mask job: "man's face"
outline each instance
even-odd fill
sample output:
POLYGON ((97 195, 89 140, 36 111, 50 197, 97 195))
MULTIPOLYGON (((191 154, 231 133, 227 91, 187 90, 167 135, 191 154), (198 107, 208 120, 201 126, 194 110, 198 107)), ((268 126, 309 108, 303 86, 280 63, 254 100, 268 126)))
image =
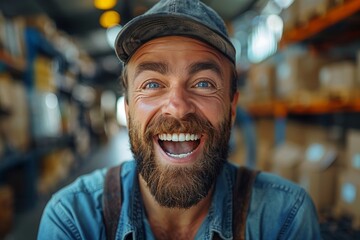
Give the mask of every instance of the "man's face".
POLYGON ((231 65, 228 60, 215 50, 202 42, 193 39, 182 37, 165 37, 153 40, 143 45, 132 57, 128 65, 128 102, 125 106, 128 118, 131 148, 138 165, 138 169, 141 176, 146 182, 152 194, 161 206, 176 208, 188 208, 196 204, 207 195, 227 158, 231 124, 235 116, 237 93, 231 102, 230 97, 230 87, 231 65))

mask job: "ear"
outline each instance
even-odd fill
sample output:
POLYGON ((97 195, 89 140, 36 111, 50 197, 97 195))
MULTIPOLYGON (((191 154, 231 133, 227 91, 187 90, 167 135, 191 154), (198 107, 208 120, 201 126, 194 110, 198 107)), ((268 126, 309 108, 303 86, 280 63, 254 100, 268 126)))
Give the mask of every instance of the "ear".
POLYGON ((237 102, 238 104, 239 93, 237 90, 234 95, 234 97, 231 103, 231 122, 232 126, 234 125, 236 116, 237 102))

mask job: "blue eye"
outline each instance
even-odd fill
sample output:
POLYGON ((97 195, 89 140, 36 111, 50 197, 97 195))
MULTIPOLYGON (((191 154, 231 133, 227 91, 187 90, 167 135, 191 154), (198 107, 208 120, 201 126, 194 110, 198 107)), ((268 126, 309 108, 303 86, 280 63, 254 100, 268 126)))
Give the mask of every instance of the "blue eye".
POLYGON ((206 81, 202 81, 198 82, 195 86, 195 87, 202 88, 209 88, 213 86, 210 82, 206 81))
POLYGON ((145 87, 147 89, 152 89, 159 88, 162 86, 158 83, 154 82, 150 82, 146 84, 145 87))

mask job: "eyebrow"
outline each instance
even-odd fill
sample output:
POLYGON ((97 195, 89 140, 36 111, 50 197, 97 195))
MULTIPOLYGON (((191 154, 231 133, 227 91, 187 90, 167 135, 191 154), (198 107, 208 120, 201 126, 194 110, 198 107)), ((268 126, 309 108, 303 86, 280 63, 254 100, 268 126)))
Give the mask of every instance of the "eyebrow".
POLYGON ((164 75, 169 72, 169 69, 167 64, 162 62, 142 62, 144 63, 140 63, 136 68, 135 73, 135 78, 141 73, 145 71, 152 71, 157 72, 164 75))
POLYGON ((198 73, 198 72, 206 70, 210 70, 214 72, 220 76, 218 77, 222 77, 223 75, 220 67, 216 62, 209 60, 210 61, 206 61, 196 62, 190 65, 188 68, 191 75, 198 73))

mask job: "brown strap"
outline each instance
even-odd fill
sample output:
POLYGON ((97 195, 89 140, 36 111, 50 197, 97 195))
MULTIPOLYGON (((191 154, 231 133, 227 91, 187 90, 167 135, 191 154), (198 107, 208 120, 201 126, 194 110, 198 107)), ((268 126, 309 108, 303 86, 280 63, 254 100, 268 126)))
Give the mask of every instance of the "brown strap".
POLYGON ((110 168, 108 171, 107 171, 104 184, 103 203, 103 214, 106 231, 107 239, 111 240, 115 239, 117 227, 121 209, 121 180, 120 175, 121 165, 110 168))
POLYGON ((234 186, 233 207, 233 239, 238 240, 244 240, 245 238, 246 220, 251 198, 252 187, 256 177, 259 172, 255 170, 251 170, 245 167, 239 167, 237 172, 236 181, 234 186))

